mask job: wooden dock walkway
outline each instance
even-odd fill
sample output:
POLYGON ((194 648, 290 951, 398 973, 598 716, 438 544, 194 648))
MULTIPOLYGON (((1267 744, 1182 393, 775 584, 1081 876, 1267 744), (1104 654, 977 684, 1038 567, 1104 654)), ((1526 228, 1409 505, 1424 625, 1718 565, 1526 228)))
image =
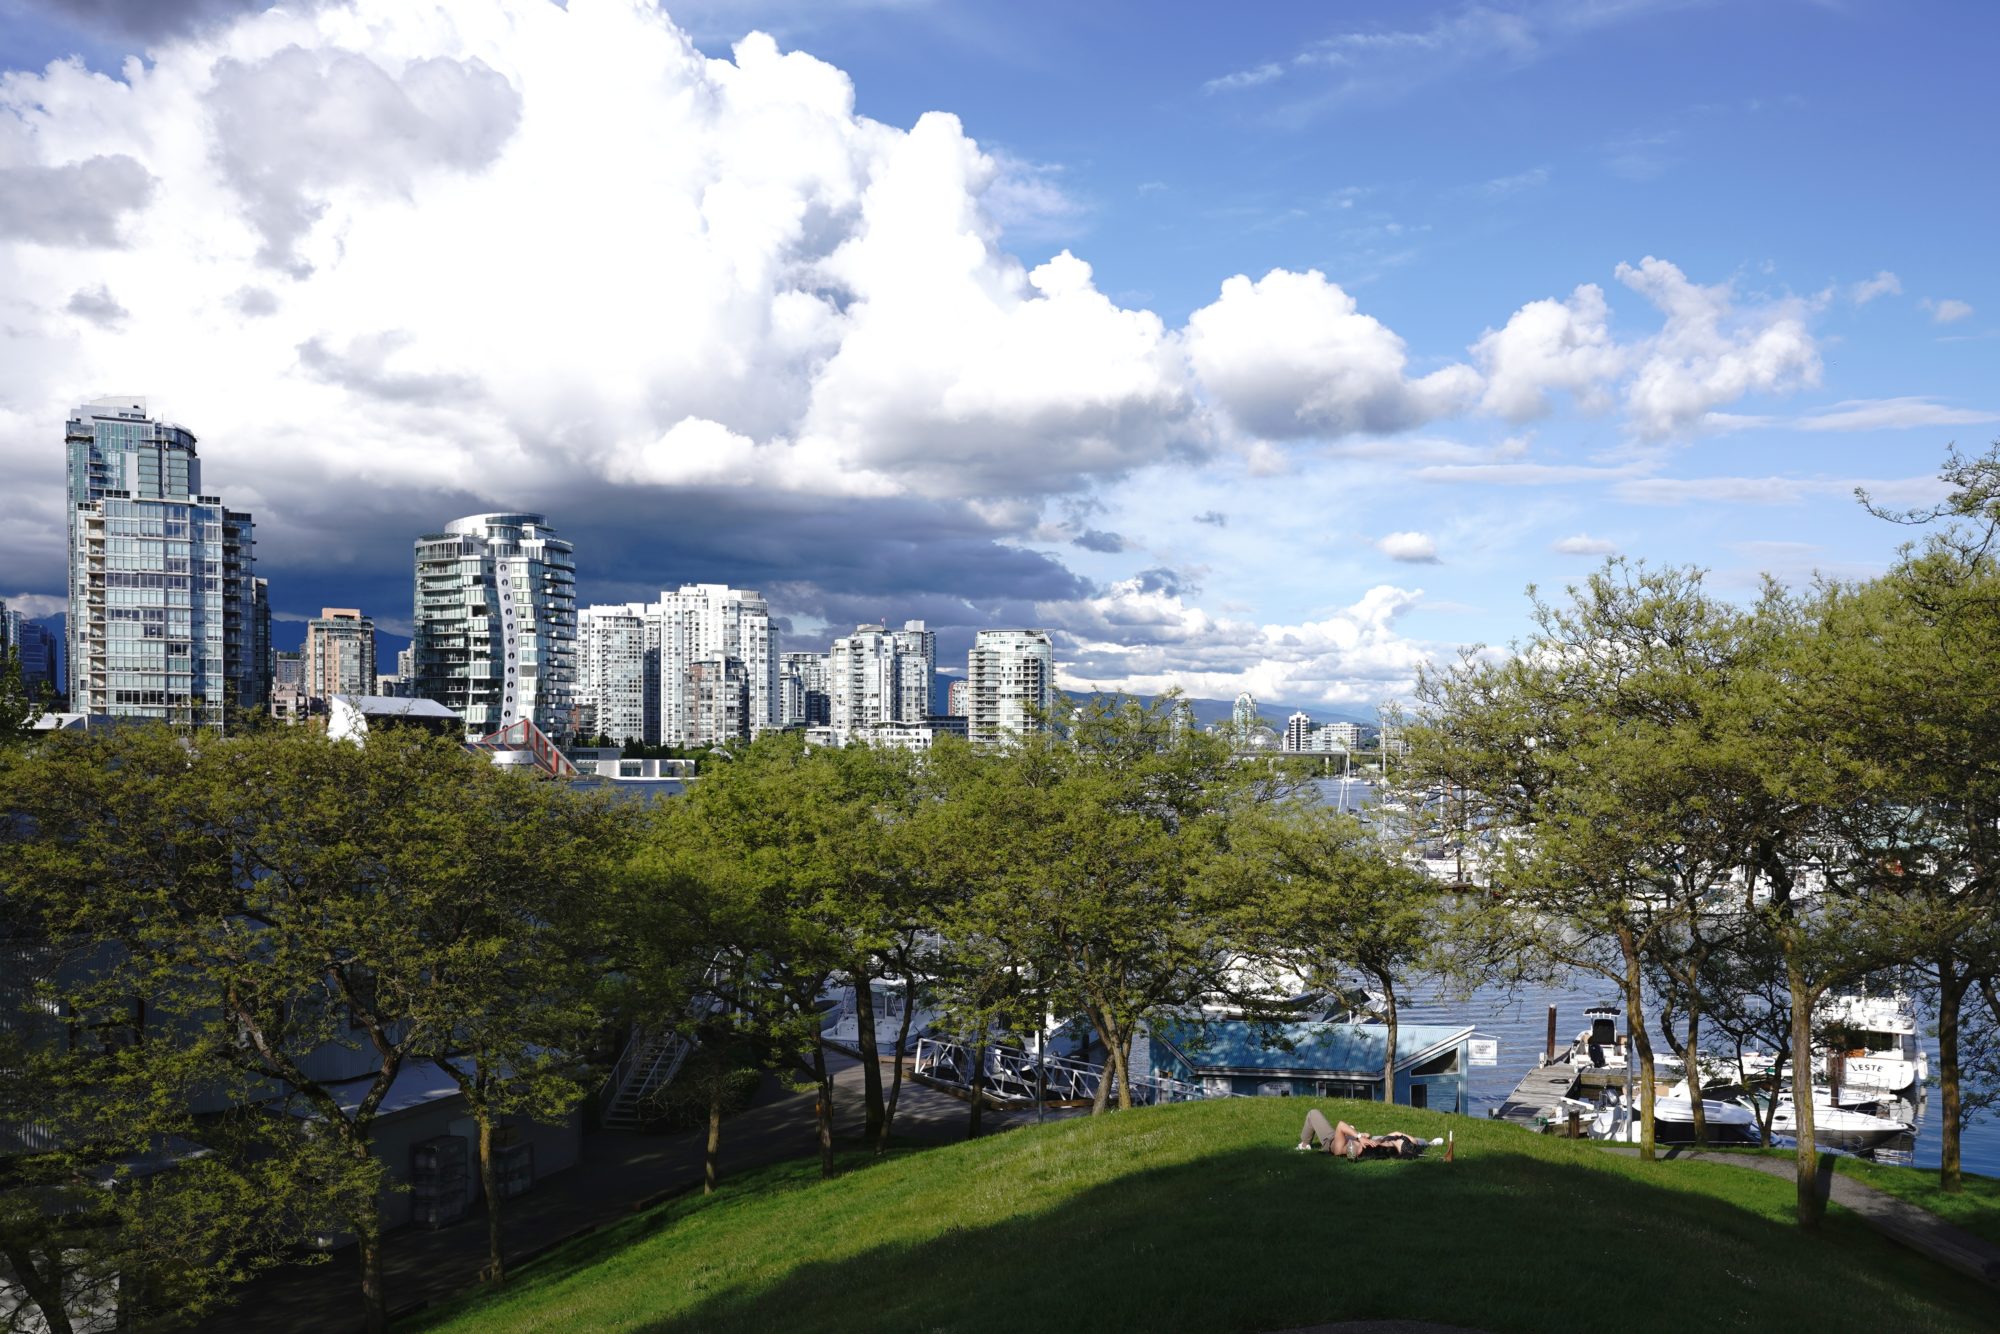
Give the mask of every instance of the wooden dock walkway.
POLYGON ((1577 1068, 1566 1062, 1539 1065, 1528 1072, 1494 1114, 1494 1118, 1534 1129, 1538 1117, 1549 1126, 1561 1122, 1569 1110, 1564 1100, 1571 1096, 1577 1080, 1577 1068))

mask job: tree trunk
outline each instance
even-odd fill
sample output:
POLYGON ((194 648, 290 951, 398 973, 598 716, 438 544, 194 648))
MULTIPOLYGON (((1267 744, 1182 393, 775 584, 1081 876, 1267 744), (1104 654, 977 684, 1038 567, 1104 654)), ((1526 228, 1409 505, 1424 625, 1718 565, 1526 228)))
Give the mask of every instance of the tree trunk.
POLYGON ((983 1095, 981 1090, 987 1046, 983 1030, 973 1049, 972 1067, 969 1073, 970 1106, 966 1139, 970 1140, 979 1138, 983 1113, 983 1095))
POLYGON ((1376 974, 1376 980, 1382 984, 1385 1001, 1386 1038, 1383 1071, 1383 1101, 1387 1104, 1394 1104, 1396 1100, 1395 1075, 1398 1028, 1398 1010, 1392 981, 1386 974, 1376 974))
POLYGON ((722 1083, 719 1078, 711 1087, 708 1110, 708 1123, 704 1157, 704 1177, 703 1194, 708 1195, 715 1193, 719 1178, 719 1152, 723 1114, 722 1083))
POLYGON ((832 1079, 827 1066, 824 1043, 816 1031, 813 1046, 817 1093, 815 1113, 816 1130, 821 1159, 823 1177, 829 1178, 835 1175, 833 1120, 834 1101, 832 1079))
POLYGON ((385 1334, 388 1326, 379 1212, 373 1195, 361 1204, 361 1212, 350 1220, 356 1231, 358 1257, 361 1271, 364 1325, 369 1334, 385 1334))
POLYGON ((1093 1093, 1091 1111, 1093 1117, 1103 1114, 1107 1109, 1113 1078, 1114 1061, 1112 1053, 1116 1045, 1116 1036, 1100 1014, 1092 1014, 1092 1021, 1105 1052, 1098 1082, 1093 1093))
POLYGON ((1695 1147, 1699 1149, 1708 1147, 1704 1105, 1701 1088, 1702 1080, 1698 1057, 1700 1014, 1699 1004, 1691 1000, 1687 1016, 1686 1041, 1682 1052, 1692 1111, 1692 1129, 1695 1147))
POLYGON ((1786 967, 1791 1006, 1793 1079, 1792 1084, 1796 1122, 1796 1218, 1802 1229, 1817 1229, 1822 1212, 1818 1191, 1818 1161, 1813 1122, 1811 1017, 1815 998, 1792 951, 1787 951, 1786 967))
POLYGON ((878 1155, 884 1151, 892 1130, 903 1079, 903 1062, 915 1010, 915 978, 905 977, 905 1001, 894 1054, 894 1066, 890 1088, 886 1103, 881 1137, 877 1144, 878 1155))
POLYGON ((1624 988, 1626 1011, 1633 1021, 1628 1024, 1632 1050, 1640 1059, 1640 1131, 1639 1152, 1642 1160, 1653 1161, 1656 1157, 1655 1119, 1656 1103, 1654 1055, 1647 1025, 1644 1020, 1642 980, 1636 943, 1629 928, 1619 927, 1618 938, 1626 969, 1624 988))
POLYGON ((864 1094, 864 1139, 879 1151, 886 1121, 882 1082, 875 1028, 875 1015, 871 976, 858 968, 851 972, 855 1000, 854 1005, 857 1022, 857 1048, 861 1059, 864 1094))
POLYGON ((1114 1044, 1110 1053, 1118 1084, 1118 1106, 1120 1110, 1128 1110, 1133 1106, 1129 1072, 1129 1054, 1133 1035, 1129 1032, 1122 1035, 1118 1043, 1114 1044))
POLYGON ((1047 1047, 1049 1039, 1048 1017, 1045 1004, 1038 1003, 1037 1012, 1038 1029, 1036 1043, 1036 1119, 1038 1124, 1045 1120, 1048 1087, 1047 1082, 1047 1047))
POLYGON ((1783 1086, 1782 1070, 1790 1055, 1789 1036, 1779 1035, 1776 1039, 1777 1047, 1770 1085, 1770 1095, 1763 1110, 1760 1127, 1762 1141, 1767 1147, 1770 1143, 1778 1096, 1783 1086))
POLYGON ((505 1282, 500 1203, 492 1152, 492 1127, 490 1110, 482 1100, 474 1104, 473 1110, 478 1129, 479 1168, 487 1215, 488 1262, 482 1278, 496 1287, 505 1282))
MULTIPOLYGON (((1951 955, 1945 952, 1938 960, 1939 992, 1937 1027, 1941 1100, 1939 1189, 1952 1194, 1962 1193, 1961 1150, 1962 1116, 1960 1053, 1961 1006, 1969 975, 1960 973, 1951 955)), ((1920 1091, 1912 1089, 1913 1101, 1920 1091)))
POLYGON ((19 1287, 40 1314, 49 1334, 73 1334, 73 1328, 63 1297, 64 1288, 61 1249, 59 1244, 44 1252, 49 1258, 50 1275, 45 1275, 36 1263, 36 1250, 32 1245, 0 1244, 0 1251, 16 1274, 19 1287))

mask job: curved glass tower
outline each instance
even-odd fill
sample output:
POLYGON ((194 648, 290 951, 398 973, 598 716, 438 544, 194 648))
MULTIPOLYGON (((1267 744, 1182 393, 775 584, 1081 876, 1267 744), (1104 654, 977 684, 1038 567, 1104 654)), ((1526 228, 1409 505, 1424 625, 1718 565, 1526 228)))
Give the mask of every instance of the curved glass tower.
POLYGON ((457 519, 416 541, 413 649, 416 697, 436 700, 461 715, 469 738, 484 737, 524 717, 560 743, 575 735, 577 618, 573 545, 555 534, 543 515, 530 513, 489 513, 457 519))

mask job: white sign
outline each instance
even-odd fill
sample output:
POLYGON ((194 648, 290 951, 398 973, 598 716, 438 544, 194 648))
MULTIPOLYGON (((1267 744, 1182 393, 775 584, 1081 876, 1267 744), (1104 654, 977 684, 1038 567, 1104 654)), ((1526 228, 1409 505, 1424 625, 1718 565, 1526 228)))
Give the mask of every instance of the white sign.
POLYGON ((1498 1039, 1470 1039, 1468 1043, 1469 1063, 1473 1066, 1496 1066, 1498 1059, 1498 1039))

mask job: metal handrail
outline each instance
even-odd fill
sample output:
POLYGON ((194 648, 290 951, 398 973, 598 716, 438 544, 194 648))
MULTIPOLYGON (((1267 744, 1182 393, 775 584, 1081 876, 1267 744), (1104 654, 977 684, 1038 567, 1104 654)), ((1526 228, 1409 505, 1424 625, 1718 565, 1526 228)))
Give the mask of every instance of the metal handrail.
MULTIPOLYGON (((927 1078, 968 1090, 976 1085, 1003 1101, 1033 1104, 1039 1088, 1043 1100, 1072 1101, 1095 1097, 1100 1083, 1107 1077, 1104 1066, 1065 1057, 1040 1056, 1024 1049, 999 1045, 986 1045, 982 1066, 975 1079, 970 1070, 974 1048, 965 1042, 927 1037, 919 1040, 913 1071, 927 1078)), ((1198 1100, 1211 1096, 1203 1085, 1163 1076, 1141 1076, 1128 1081, 1135 1104, 1146 1105, 1198 1100)))

